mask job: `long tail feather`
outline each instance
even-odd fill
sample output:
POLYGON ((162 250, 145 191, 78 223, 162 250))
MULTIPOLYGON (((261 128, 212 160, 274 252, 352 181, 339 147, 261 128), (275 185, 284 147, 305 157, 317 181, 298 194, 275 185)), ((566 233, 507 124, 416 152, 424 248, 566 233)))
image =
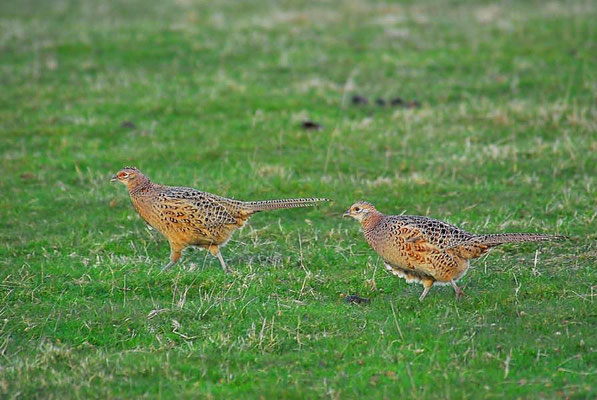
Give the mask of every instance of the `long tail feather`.
POLYGON ((547 241, 564 239, 565 236, 528 233, 507 233, 503 234, 492 234, 475 236, 474 241, 481 244, 489 246, 494 246, 506 243, 527 242, 547 241))
POLYGON ((248 211, 254 212, 272 210, 305 207, 313 206, 320 202, 325 202, 330 201, 330 199, 322 198, 301 198, 297 199, 292 199, 270 200, 260 201, 244 202, 243 205, 248 211))

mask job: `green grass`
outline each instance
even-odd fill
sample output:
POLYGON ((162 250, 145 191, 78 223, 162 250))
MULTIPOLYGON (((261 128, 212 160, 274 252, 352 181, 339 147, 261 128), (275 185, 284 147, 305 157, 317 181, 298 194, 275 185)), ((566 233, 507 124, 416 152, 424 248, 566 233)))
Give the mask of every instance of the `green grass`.
POLYGON ((590 1, 538 2, 489 2, 417 1, 393 4, 354 0, 301 6, 298 2, 172 1, 38 1, 0 2, 0 298, 0 397, 5 398, 442 398, 595 398, 597 394, 597 233, 597 7, 590 1), (458 303, 450 287, 434 287, 423 304, 417 299, 422 289, 389 276, 363 238, 356 223, 339 217, 350 204, 364 198, 384 212, 430 215, 476 232, 529 231, 569 235, 568 242, 499 247, 477 261, 461 283, 468 296, 458 303), (109 184, 109 177, 124 165, 135 165, 159 183, 190 186, 246 200, 325 195, 336 202, 310 210, 292 210, 257 214, 222 252, 235 273, 223 275, 216 259, 191 249, 170 273, 158 274, 169 255, 168 244, 135 215, 123 186, 109 184), (352 94, 421 101, 419 109, 351 105, 352 94), (371 305, 347 305, 340 295, 357 293, 371 298, 371 305), (306 117, 322 123, 322 131, 303 131, 299 124, 306 117))

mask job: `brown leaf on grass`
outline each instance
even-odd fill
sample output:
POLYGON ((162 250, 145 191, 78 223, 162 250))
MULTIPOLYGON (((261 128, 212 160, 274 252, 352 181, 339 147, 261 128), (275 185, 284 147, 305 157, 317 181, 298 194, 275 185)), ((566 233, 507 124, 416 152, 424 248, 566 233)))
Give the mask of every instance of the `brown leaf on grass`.
POLYGON ((369 382, 372 386, 376 386, 379 380, 379 375, 376 374, 376 375, 371 376, 370 380, 369 378, 369 382))

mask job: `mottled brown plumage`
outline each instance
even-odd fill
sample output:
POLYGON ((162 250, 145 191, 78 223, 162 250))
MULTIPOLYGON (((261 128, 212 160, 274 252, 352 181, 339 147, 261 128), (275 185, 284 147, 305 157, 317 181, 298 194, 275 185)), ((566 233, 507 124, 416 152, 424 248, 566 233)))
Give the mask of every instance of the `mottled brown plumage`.
POLYGON ((527 233, 515 233, 479 235, 470 233, 450 224, 423 216, 388 216, 381 213, 371 204, 366 202, 357 202, 344 215, 358 220, 361 224, 367 243, 382 257, 386 269, 393 274, 404 279, 408 282, 419 282, 425 287, 420 297, 421 302, 434 284, 450 284, 456 292, 457 297, 461 297, 463 293, 456 283, 467 271, 470 259, 479 257, 493 247, 503 243, 545 241, 563 238, 559 236, 527 233))
POLYGON ((128 189, 133 206, 139 214, 146 222, 165 236, 170 244, 171 250, 170 261, 162 270, 168 269, 178 261, 184 248, 194 246, 205 248, 218 258, 223 269, 227 272, 227 267, 218 248, 225 245, 235 231, 244 225, 254 213, 261 211, 311 206, 328 199, 314 198, 256 201, 246 202, 222 197, 187 187, 175 187, 156 184, 152 182, 136 168, 126 167, 110 180, 122 182, 128 189))

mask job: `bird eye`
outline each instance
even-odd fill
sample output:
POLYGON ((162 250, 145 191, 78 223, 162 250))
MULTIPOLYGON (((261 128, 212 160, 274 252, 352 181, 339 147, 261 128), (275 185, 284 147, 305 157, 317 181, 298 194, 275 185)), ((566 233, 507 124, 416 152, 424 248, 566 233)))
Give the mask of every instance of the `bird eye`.
POLYGON ((357 212, 359 212, 361 209, 359 207, 355 207, 354 211, 357 212))

